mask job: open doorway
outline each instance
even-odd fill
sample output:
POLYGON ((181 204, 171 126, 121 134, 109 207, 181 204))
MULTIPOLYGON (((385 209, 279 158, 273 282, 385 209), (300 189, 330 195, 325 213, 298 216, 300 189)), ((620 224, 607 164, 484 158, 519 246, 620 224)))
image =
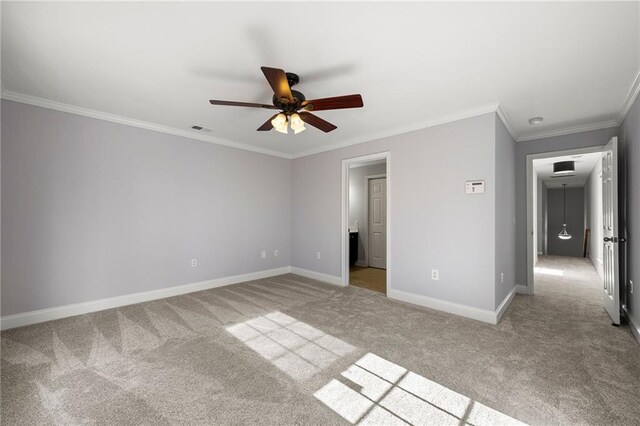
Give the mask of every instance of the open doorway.
POLYGON ((388 289, 388 214, 389 210, 388 201, 389 185, 388 152, 376 155, 344 160, 343 165, 343 176, 346 192, 343 202, 343 221, 346 228, 347 247, 343 252, 343 285, 351 285, 386 294, 388 289))
POLYGON ((528 221, 530 232, 528 236, 528 293, 552 297, 561 303, 593 305, 602 304, 615 324, 620 324, 618 246, 617 230, 618 226, 617 213, 618 196, 617 189, 617 138, 613 139, 605 146, 528 156, 527 164, 528 192, 528 221))

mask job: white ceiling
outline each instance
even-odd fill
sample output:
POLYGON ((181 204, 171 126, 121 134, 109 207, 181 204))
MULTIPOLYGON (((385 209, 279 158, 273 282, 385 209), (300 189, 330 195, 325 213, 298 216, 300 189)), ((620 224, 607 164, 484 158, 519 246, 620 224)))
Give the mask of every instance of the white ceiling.
POLYGON ((87 115, 106 113, 150 123, 205 139, 295 156, 342 145, 369 140, 492 109, 499 103, 508 117, 514 137, 528 138, 535 134, 583 126, 614 126, 624 109, 640 65, 640 8, 638 2, 486 3, 273 3, 72 2, 68 3, 2 2, 2 69, 3 97, 43 104, 47 99, 54 108, 82 107, 87 115), (272 94, 259 68, 264 65, 299 73, 302 82, 296 87, 310 99, 361 92, 365 108, 316 113, 339 127, 327 135, 313 128, 299 135, 254 131, 271 115, 268 110, 210 106, 209 98, 268 103, 272 94), (213 130, 202 135, 188 129, 195 123, 213 130), (542 125, 528 125, 529 117, 544 116, 542 125))
POLYGON ((534 169, 543 180, 548 188, 562 188, 562 184, 567 184, 567 187, 583 187, 586 183, 589 176, 593 170, 596 164, 602 158, 602 153, 596 152, 576 155, 571 155, 540 159, 533 160, 533 165, 534 169), (553 177, 553 164, 562 161, 575 161, 575 173, 570 177, 566 176, 560 177, 553 177))

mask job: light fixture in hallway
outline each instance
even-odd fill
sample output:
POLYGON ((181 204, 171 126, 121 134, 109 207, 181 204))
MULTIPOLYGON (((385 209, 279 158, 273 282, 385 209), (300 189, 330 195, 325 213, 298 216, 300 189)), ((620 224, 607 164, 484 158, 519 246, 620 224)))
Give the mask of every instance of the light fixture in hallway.
POLYGON ((568 184, 563 184, 563 223, 561 232, 558 235, 559 238, 563 240, 567 240, 572 238, 571 234, 568 233, 566 227, 566 185, 568 184))
POLYGON ((562 161, 560 162, 555 162, 553 165, 553 174, 556 175, 562 175, 575 173, 575 162, 573 161, 562 161))

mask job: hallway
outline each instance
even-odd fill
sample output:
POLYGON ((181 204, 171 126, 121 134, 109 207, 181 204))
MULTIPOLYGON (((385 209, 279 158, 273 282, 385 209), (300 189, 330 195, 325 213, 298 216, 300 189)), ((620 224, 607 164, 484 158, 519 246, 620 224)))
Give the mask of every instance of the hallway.
MULTIPOLYGON (((534 296, 521 295, 516 297, 499 327, 509 324, 528 347, 525 352, 533 356, 518 359, 530 393, 551 403, 548 407, 564 412, 568 406, 577 404, 583 407, 583 414, 590 410, 593 417, 581 418, 580 422, 601 423, 600 414, 606 411, 612 416, 620 416, 617 421, 623 423, 630 421, 624 414, 630 404, 635 404, 639 389, 636 380, 629 381, 640 372, 637 360, 640 350, 628 326, 614 327, 602 304, 600 280, 589 259, 575 257, 541 256, 536 266, 534 296), (535 372, 535 376, 528 375, 525 371, 535 372)), ((564 421, 579 421, 570 417, 564 421)))
POLYGON ((579 295, 586 302, 591 299, 601 303, 601 280, 596 271, 590 259, 579 257, 572 257, 545 255, 539 257, 539 260, 534 270, 535 284, 535 291, 536 295, 545 295, 552 296, 562 294, 567 294, 567 296, 574 296, 577 291, 579 295))

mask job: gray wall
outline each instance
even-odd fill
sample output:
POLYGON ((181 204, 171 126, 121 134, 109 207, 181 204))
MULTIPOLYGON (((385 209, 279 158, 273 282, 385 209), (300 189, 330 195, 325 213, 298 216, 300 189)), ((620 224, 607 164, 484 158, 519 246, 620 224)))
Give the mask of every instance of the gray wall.
POLYGON ((394 289, 491 310, 495 308, 495 165, 495 113, 476 117, 293 160, 292 266, 335 276, 341 276, 341 159, 390 150, 391 158, 388 167, 390 214, 390 284, 394 289), (485 179, 488 192, 480 195, 464 195, 465 180, 485 179), (431 281, 430 275, 431 268, 440 270, 440 281, 431 281), (319 250, 321 259, 314 257, 319 250))
POLYGON ((586 227, 590 228, 590 233, 588 255, 602 279, 603 275, 603 262, 602 258, 603 250, 602 237, 603 239, 602 220, 602 182, 601 177, 602 165, 601 161, 598 161, 591 173, 585 185, 585 199, 586 227))
POLYGON ((291 161, 193 140, 2 100, 2 314, 6 315, 252 272, 290 265, 291 161), (190 266, 191 258, 198 258, 197 269, 190 266), (267 250, 267 259, 260 258, 260 250, 267 250), (280 257, 272 257, 275 248, 280 250, 280 257))
POLYGON ((368 218, 365 217, 365 206, 368 201, 368 183, 367 176, 386 174, 386 163, 376 164, 367 166, 351 168, 349 175, 349 227, 353 226, 357 219, 359 228, 358 241, 358 261, 364 264, 367 259, 368 243, 368 218))
POLYGON ((516 143, 515 157, 516 177, 516 284, 526 285, 527 281, 527 233, 532 231, 527 229, 526 194, 526 156, 532 154, 595 146, 601 146, 605 144, 614 136, 618 135, 619 128, 610 128, 567 135, 520 142, 516 143))
POLYGON ((629 311, 637 323, 640 323, 640 277, 640 241, 634 239, 640 234, 640 115, 640 102, 637 98, 621 126, 621 139, 626 157, 627 170, 626 175, 627 186, 626 190, 627 196, 627 235, 628 241, 627 246, 628 278, 634 282, 635 289, 634 294, 628 294, 627 302, 629 311))
POLYGON ((567 231, 572 235, 572 239, 564 240, 558 239, 558 234, 562 228, 563 220, 563 190, 554 188, 547 191, 547 213, 548 221, 547 246, 549 255, 583 257, 583 249, 585 221, 584 187, 578 188, 567 188, 566 193, 566 215, 567 231))
POLYGON ((514 162, 515 142, 500 119, 496 117, 495 124, 496 155, 495 159, 496 171, 495 183, 496 187, 495 205, 495 307, 499 306, 515 285, 515 167, 514 162))
POLYGON ((547 187, 542 179, 538 179, 537 192, 537 230, 538 228, 537 237, 537 254, 541 253, 546 255, 547 245, 547 187))

